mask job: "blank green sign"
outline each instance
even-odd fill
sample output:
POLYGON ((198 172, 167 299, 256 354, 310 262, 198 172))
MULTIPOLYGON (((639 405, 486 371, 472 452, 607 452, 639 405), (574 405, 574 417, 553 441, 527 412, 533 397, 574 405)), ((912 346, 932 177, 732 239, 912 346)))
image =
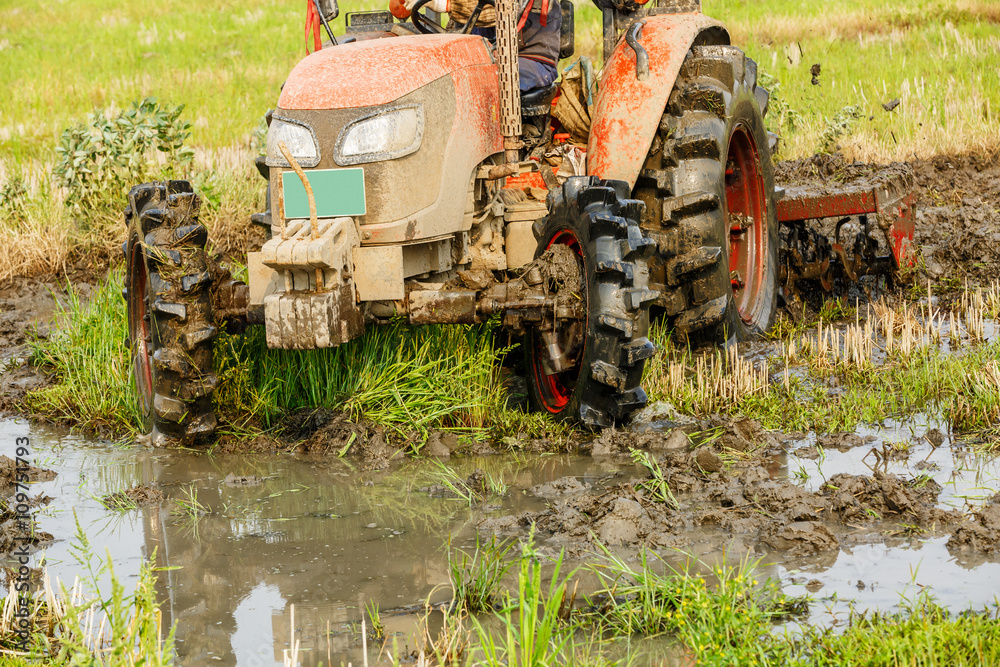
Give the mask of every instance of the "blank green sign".
MULTIPOLYGON (((305 172, 310 182, 315 199, 318 217, 354 216, 366 215, 366 206, 363 168, 340 169, 310 170, 305 172)), ((305 189, 295 171, 286 171, 281 174, 284 196, 284 213, 286 218, 309 218, 309 207, 305 189)))

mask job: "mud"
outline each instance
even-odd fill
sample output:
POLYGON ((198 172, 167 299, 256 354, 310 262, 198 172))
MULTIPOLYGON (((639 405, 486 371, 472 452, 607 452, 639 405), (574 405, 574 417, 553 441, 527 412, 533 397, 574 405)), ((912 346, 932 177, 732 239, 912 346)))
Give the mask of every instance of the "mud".
POLYGON ((49 481, 56 479, 56 473, 51 470, 29 465, 18 470, 16 460, 0 454, 0 516, 0 558, 5 557, 23 545, 31 553, 53 541, 53 535, 39 529, 34 517, 34 512, 50 503, 53 498, 41 493, 32 495, 26 491, 23 485, 49 481))
MULTIPOLYGON (((155 484, 140 484, 128 489, 104 496, 101 501, 106 507, 122 510, 126 510, 147 505, 153 505, 163 502, 166 498, 163 492, 155 484)), ((225 483, 230 483, 228 477, 225 483)))
POLYGON ((985 552, 993 554, 1000 553, 1000 492, 988 500, 986 504, 972 515, 971 519, 958 527, 952 535, 947 544, 948 548, 953 551, 962 553, 969 552, 985 552))
MULTIPOLYGON (((905 164, 912 170, 917 198, 917 214, 915 224, 915 243, 920 248, 923 260, 919 278, 940 284, 937 290, 961 287, 965 281, 975 284, 987 284, 1000 275, 1000 164, 994 157, 985 155, 937 156, 929 160, 914 160, 905 164)), ((848 162, 840 155, 818 155, 807 159, 779 162, 776 166, 776 181, 793 187, 808 186, 815 189, 832 188, 848 185, 876 185, 882 166, 848 162)), ((903 167, 897 163, 881 173, 888 174, 903 167)))
POLYGON ((31 339, 47 337, 57 324, 57 319, 60 309, 67 306, 70 298, 66 286, 72 283, 75 296, 83 303, 87 303, 94 288, 94 278, 89 272, 73 271, 71 281, 62 281, 55 278, 20 278, 7 281, 0 285, 0 414, 21 412, 23 408, 22 402, 27 393, 44 388, 50 381, 46 374, 24 362, 29 353, 28 344, 31 339))
MULTIPOLYGON (((39 529, 36 521, 32 517, 26 520, 14 509, 19 505, 12 494, 9 498, 0 500, 0 558, 8 556, 23 547, 30 553, 44 547, 53 541, 55 537, 50 533, 39 529)), ((43 494, 39 494, 35 496, 29 496, 21 502, 32 511, 49 504, 53 499, 43 494)))
MULTIPOLYGON (((712 527, 740 538, 741 543, 762 552, 784 552, 784 557, 795 558, 838 549, 843 544, 857 544, 903 530, 942 535, 961 523, 962 512, 938 507, 942 486, 932 478, 923 474, 906 478, 876 469, 869 475, 840 473, 824 480, 818 489, 811 490, 773 473, 776 437, 763 431, 755 421, 740 419, 727 422, 716 417, 711 423, 722 433, 710 443, 694 444, 680 428, 662 434, 606 431, 591 444, 591 452, 621 458, 633 448, 642 447, 655 453, 653 457, 677 503, 665 502, 649 493, 649 474, 636 475, 629 481, 591 489, 559 479, 559 487, 572 489, 567 497, 551 492, 555 482, 534 494, 551 500, 546 509, 484 519, 477 527, 485 535, 517 535, 533 527, 550 545, 569 548, 575 555, 594 547, 595 540, 610 546, 691 547, 693 527, 712 527), (674 449, 662 446, 673 439, 681 445, 674 449)), ((821 436, 816 440, 838 452, 862 449, 875 438, 846 433, 821 436)), ((816 444, 799 449, 819 457, 816 444)), ((1000 504, 996 513, 1000 529, 1000 504)))
MULTIPOLYGON (((640 422, 627 430, 605 429, 597 438, 579 444, 579 451, 594 456, 613 456, 628 455, 632 448, 653 451, 678 451, 690 448, 698 443, 692 441, 689 434, 714 434, 719 447, 742 453, 751 453, 772 448, 779 444, 776 436, 767 432, 755 421, 742 418, 726 418, 716 415, 700 420, 686 418, 683 426, 663 428, 663 422, 656 418, 657 406, 651 406, 638 415, 640 422), (659 422, 659 427, 649 425, 659 422)), ((665 423, 674 423, 668 418, 665 423)))
POLYGON ((350 456, 361 461, 362 469, 375 470, 386 468, 392 461, 402 458, 413 445, 419 445, 421 438, 419 433, 402 434, 388 431, 383 427, 368 423, 354 423, 346 413, 325 409, 299 410, 287 418, 281 430, 275 434, 261 434, 250 441, 230 436, 220 438, 214 451, 225 454, 241 453, 246 454, 257 454, 294 453, 320 458, 350 456))
POLYGON ((0 454, 0 491, 10 491, 18 482, 25 483, 23 477, 27 476, 27 481, 34 482, 53 480, 57 474, 51 470, 30 465, 24 466, 19 470, 17 466, 17 460, 0 454), (22 479, 18 480, 19 475, 22 479))

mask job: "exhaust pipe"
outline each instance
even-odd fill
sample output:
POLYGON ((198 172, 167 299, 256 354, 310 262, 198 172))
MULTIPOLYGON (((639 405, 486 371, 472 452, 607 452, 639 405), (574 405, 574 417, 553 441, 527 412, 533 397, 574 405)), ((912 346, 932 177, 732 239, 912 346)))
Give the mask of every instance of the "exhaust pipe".
POLYGON ((519 79, 516 24, 517 4, 516 0, 496 0, 496 54, 499 73, 500 95, 500 123, 504 139, 505 161, 510 164, 519 162, 519 150, 522 145, 521 139, 522 127, 519 88, 519 79))

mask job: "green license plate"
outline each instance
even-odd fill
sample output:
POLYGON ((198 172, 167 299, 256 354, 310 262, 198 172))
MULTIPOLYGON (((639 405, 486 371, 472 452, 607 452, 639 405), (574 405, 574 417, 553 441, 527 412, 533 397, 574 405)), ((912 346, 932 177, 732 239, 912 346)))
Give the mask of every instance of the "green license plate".
MULTIPOLYGON (((366 214, 366 205, 364 175, 364 168, 354 168, 313 170, 304 171, 313 190, 318 217, 361 216, 366 214)), ((297 174, 293 171, 286 171, 281 174, 284 200, 284 214, 286 218, 309 218, 309 205, 305 189, 297 174)))

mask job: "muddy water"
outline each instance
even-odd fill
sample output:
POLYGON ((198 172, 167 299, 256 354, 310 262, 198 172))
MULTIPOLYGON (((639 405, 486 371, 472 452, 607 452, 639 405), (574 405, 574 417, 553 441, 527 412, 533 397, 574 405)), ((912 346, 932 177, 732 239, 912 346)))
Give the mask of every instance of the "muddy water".
MULTIPOLYGON (((361 662, 361 639, 357 627, 364 604, 379 603, 393 652, 412 650, 419 605, 428 598, 446 600, 447 560, 443 547, 450 533, 454 546, 474 546, 476 523, 486 516, 543 508, 546 502, 526 492, 534 485, 571 475, 599 490, 638 473, 630 464, 582 457, 554 456, 452 460, 449 464, 463 477, 479 467, 510 485, 506 496, 473 509, 460 500, 432 497, 420 489, 434 483, 440 471, 429 462, 411 461, 379 474, 358 474, 347 461, 290 456, 219 456, 125 448, 18 421, 0 422, 0 442, 13 446, 15 436, 30 436, 34 464, 57 470, 58 479, 34 487, 55 499, 40 515, 41 528, 57 537, 44 553, 51 574, 69 582, 79 570, 70 550, 76 515, 98 553, 111 552, 117 575, 131 587, 143 559, 154 555, 158 566, 176 568, 160 573, 158 592, 166 620, 177 625, 177 650, 184 665, 279 665, 290 641, 293 604, 295 636, 301 643, 303 665, 361 662), (209 513, 196 518, 173 514, 174 501, 119 515, 106 511, 95 498, 139 483, 158 481, 169 498, 183 498, 193 489, 209 513)), ((761 577, 779 578, 788 593, 813 595, 810 622, 842 624, 850 608, 891 610, 905 596, 927 585, 940 602, 955 610, 992 604, 1000 581, 1000 562, 955 560, 944 545, 948 537, 889 537, 869 532, 862 541, 841 540, 841 550, 789 561, 777 553, 762 553, 761 577)), ((861 456, 885 442, 913 441, 908 459, 889 462, 890 471, 913 473, 915 464, 923 459, 935 465, 920 468, 945 486, 941 502, 960 507, 997 489, 997 465, 947 440, 936 448, 919 439, 928 428, 927 419, 870 432, 876 440, 847 452, 826 449, 818 459, 786 454, 771 459, 771 474, 780 477, 804 468, 802 483, 813 488, 835 472, 869 473, 861 456)), ((702 527, 690 532, 687 550, 707 563, 740 558, 755 547, 718 530, 702 527)), ((791 448, 805 453, 815 440, 811 435, 791 448)), ((688 557, 667 551, 666 561, 680 565, 688 557)))
MULTIPOLYGON (((980 555, 964 553, 957 558, 947 550, 948 535, 918 539, 901 535, 898 525, 885 525, 879 539, 870 534, 823 562, 806 563, 796 568, 786 564, 778 569, 788 593, 816 592, 817 602, 812 608, 812 622, 840 624, 847 619, 850 603, 856 607, 888 609, 903 599, 913 599, 925 587, 952 609, 996 607, 1000 562, 980 555)), ((889 420, 879 430, 861 425, 855 433, 870 442, 847 450, 816 448, 816 434, 809 434, 797 447, 776 461, 806 488, 815 491, 835 474, 870 475, 877 471, 894 474, 904 479, 926 475, 943 486, 937 502, 939 507, 964 511, 977 508, 1000 488, 1000 460, 995 456, 980 454, 949 436, 948 424, 930 415, 919 414, 903 421, 889 420)))

